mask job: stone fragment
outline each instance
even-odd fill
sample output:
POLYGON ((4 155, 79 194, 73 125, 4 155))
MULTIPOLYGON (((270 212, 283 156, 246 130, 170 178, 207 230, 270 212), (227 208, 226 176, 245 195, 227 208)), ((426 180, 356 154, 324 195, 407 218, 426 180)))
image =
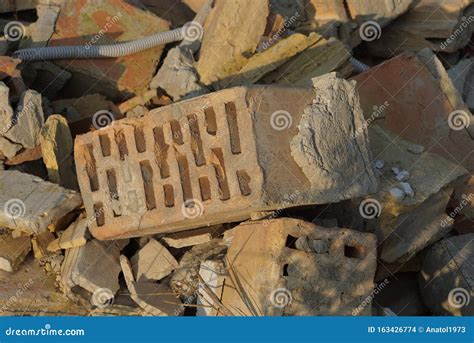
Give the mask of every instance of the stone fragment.
POLYGON ((404 193, 410 197, 414 197, 414 192, 411 186, 408 182, 400 182, 398 185, 400 186, 404 193))
POLYGON ((266 227, 260 222, 249 222, 240 224, 236 229, 235 235, 227 254, 225 261, 229 276, 225 279, 222 302, 233 314, 246 316, 251 315, 265 316, 272 315, 357 315, 370 314, 370 300, 367 308, 359 305, 370 298, 376 266, 376 240, 374 235, 346 229, 321 227, 296 219, 284 218, 268 221, 266 227), (326 248, 322 250, 316 249, 310 252, 298 250, 295 245, 295 241, 302 236, 317 242, 313 245, 326 248))
POLYGON ((474 58, 469 59, 464 59, 460 61, 454 66, 448 70, 448 74, 457 90, 472 113, 474 110, 474 58))
MULTIPOLYGON (((215 260, 210 260, 204 261, 200 264, 199 274, 203 281, 216 296, 220 299, 222 298, 222 292, 223 290, 225 277, 227 273, 223 261, 215 260)), ((211 298, 206 292, 200 291, 198 294, 198 303, 205 307, 198 307, 197 314, 199 316, 215 316, 219 313, 216 309, 211 306, 213 303, 211 298)), ((202 284, 200 284, 199 288, 202 289, 202 284)))
POLYGON ((81 217, 80 217, 70 225, 61 235, 58 239, 53 242, 48 246, 48 250, 52 251, 56 251, 60 249, 69 249, 77 247, 84 246, 87 242, 87 220, 81 217))
POLYGON ((178 267, 178 263, 174 257, 170 254, 168 250, 155 239, 150 239, 147 244, 136 253, 131 259, 136 280, 140 281, 155 280, 160 280, 169 275, 172 271, 178 267))
POLYGON ((219 234, 223 232, 224 228, 222 225, 200 228, 188 231, 184 231, 171 234, 163 237, 163 241, 168 245, 175 248, 182 248, 195 245, 200 244, 206 243, 217 237, 219 234))
POLYGON ((375 21, 382 27, 386 26, 391 21, 407 11, 414 2, 414 0, 395 0, 397 1, 389 0, 346 0, 346 5, 351 17, 359 26, 370 20, 375 21))
MULTIPOLYGON (((419 1, 411 1, 414 6, 404 15, 400 17, 391 25, 384 29, 378 40, 371 41, 368 47, 371 54, 385 58, 397 55, 403 52, 417 52, 424 48, 428 48, 434 51, 441 52, 454 52, 467 45, 473 32, 472 17, 474 14, 474 6, 470 0, 456 0, 448 1, 428 0, 421 0, 419 1)), ((354 3, 360 3, 363 7, 365 3, 355 0, 350 0, 354 3)))
POLYGON ((31 240, 31 242, 35 259, 40 260, 49 254, 49 252, 48 245, 55 240, 55 238, 53 234, 49 231, 44 232, 34 236, 31 240))
POLYGON ((280 40, 268 48, 250 57, 243 67, 239 70, 237 74, 228 80, 221 81, 222 86, 227 87, 242 85, 247 85, 255 83, 267 74, 276 69, 296 55, 302 52, 309 47, 313 45, 322 38, 322 37, 315 33, 312 33, 308 36, 299 33, 295 33, 285 38, 280 40))
MULTIPOLYGON (((47 46, 79 45, 88 46, 112 44, 119 42, 130 41, 161 32, 169 30, 168 22, 137 6, 124 0, 104 0, 99 2, 82 0, 65 0, 58 17, 54 33, 47 46)), ((122 101, 126 97, 144 93, 152 77, 163 50, 163 45, 159 45, 153 48, 134 54, 118 58, 70 60, 59 60, 54 62, 72 73, 72 78, 64 90, 73 97, 77 97, 98 92, 113 100, 122 101)))
POLYGON ((32 175, 16 171, 6 170, 0 172, 0 188, 2 191, 0 194, 0 208, 4 209, 0 214, 0 225, 29 233, 37 234, 46 231, 48 226, 53 225, 70 212, 81 205, 82 201, 80 195, 76 192, 65 189, 55 184, 50 183, 32 175))
POLYGON ((19 266, 24 260, 30 251, 31 249, 31 245, 30 238, 26 237, 12 238, 10 234, 6 233, 1 235, 0 236, 0 269, 9 272, 13 272, 17 270, 19 266))
POLYGON ((348 14, 342 0, 329 1, 323 0, 308 0, 305 8, 305 12, 307 19, 306 26, 311 30, 316 30, 327 38, 328 36, 340 38, 344 40, 348 40, 352 30, 351 19, 348 14))
POLYGON ((16 156, 18 152, 23 148, 20 144, 13 143, 7 139, 3 137, 0 136, 0 150, 3 155, 4 156, 8 159, 11 159, 16 156))
POLYGON ((66 293, 69 293, 73 287, 79 286, 93 294, 102 293, 110 298, 114 296, 119 289, 119 274, 121 270, 119 258, 121 250, 128 241, 101 242, 93 239, 83 246, 67 249, 65 253, 65 259, 61 266, 61 283, 66 293))
POLYGON ((474 259, 474 233, 450 237, 444 239, 430 247, 424 257, 423 268, 419 275, 420 289, 425 303, 435 315, 443 315, 470 316, 474 315, 474 304, 473 300, 474 294, 474 268, 472 262, 474 259))
POLYGON ((400 202, 404 199, 405 195, 404 191, 396 187, 392 188, 391 188, 389 192, 392 197, 396 202, 400 202))
POLYGON ((200 84, 198 72, 194 69, 194 58, 191 50, 185 46, 177 46, 169 51, 162 66, 152 80, 150 84, 150 88, 161 88, 176 101, 193 97, 208 93, 209 91, 207 87, 200 84))
POLYGON ((20 49, 29 48, 41 48, 46 46, 49 40, 52 36, 55 30, 55 24, 60 11, 60 6, 54 6, 51 4, 38 4, 36 7, 36 13, 38 18, 36 22, 30 25, 28 29, 29 33, 26 39, 21 40, 20 45, 20 49))
POLYGON ((2 112, 2 116, 0 119, 3 123, 8 123, 9 129, 2 135, 6 138, 15 143, 21 144, 24 148, 31 149, 35 148, 39 143, 40 131, 44 123, 44 117, 42 107, 42 99, 40 94, 32 90, 27 90, 22 95, 16 110, 15 113, 2 112))
POLYGON ((348 207, 352 208, 347 216, 341 214, 341 218, 349 218, 349 222, 342 221, 343 225, 352 228, 363 228, 376 233, 381 243, 380 258, 384 263, 402 263, 411 259, 415 254, 447 234, 452 229, 453 220, 445 220, 446 216, 445 210, 453 191, 454 183, 466 174, 466 170, 460 166, 430 152, 425 152, 421 155, 412 153, 409 148, 411 143, 394 134, 375 125, 370 125, 369 130, 369 137, 373 156, 384 159, 388 168, 382 172, 380 187, 376 193, 364 199, 352 199, 348 207), (390 197, 390 190, 399 185, 391 170, 391 166, 397 166, 410 172, 410 184, 414 192, 414 197, 409 196, 398 202, 390 197))
MULTIPOLYGON (((409 54, 403 54, 389 60, 354 77, 357 82, 357 89, 360 95, 360 100, 367 122, 373 123, 375 119, 378 125, 384 126, 403 138, 417 144, 411 147, 417 151, 423 146, 429 148, 430 152, 438 154, 455 163, 459 163, 470 172, 472 180, 467 184, 474 185, 474 155, 470 152, 474 150, 474 135, 469 133, 469 128, 473 126, 474 118, 469 111, 440 62, 432 52, 425 49, 416 56, 409 54), (383 113, 373 113, 374 106, 380 106, 387 101, 388 105, 384 107, 383 113), (457 122, 462 124, 458 129, 454 124, 457 122), (471 122, 466 129, 461 128, 471 122)), ((460 195, 474 193, 474 188, 466 187, 460 183, 456 188, 455 200, 460 201, 460 195)), ((474 201, 463 210, 474 219, 474 201)), ((416 192, 416 184, 410 181, 416 192)))
POLYGON ((243 0, 238 2, 230 1, 220 1, 216 2, 207 19, 204 26, 204 34, 200 51, 200 55, 196 68, 200 76, 200 81, 205 85, 211 85, 217 81, 231 77, 235 74, 246 64, 248 56, 254 53, 264 32, 267 21, 267 17, 269 13, 268 0, 255 1, 249 0, 243 0))
POLYGON ((375 166, 377 169, 381 169, 383 168, 385 164, 383 160, 376 160, 375 162, 375 166))
POLYGON ((335 71, 337 72, 338 76, 343 77, 349 76, 352 72, 352 66, 348 61, 351 56, 350 50, 340 41, 336 39, 327 40, 323 38, 319 38, 315 43, 299 54, 290 59, 275 70, 269 73, 263 77, 262 81, 267 84, 271 84, 275 83, 289 85, 311 87, 313 78, 335 71))
POLYGON ((397 172, 396 178, 397 180, 402 182, 408 180, 410 173, 408 171, 404 170, 403 170, 398 173, 397 172))
POLYGON ((143 118, 121 120, 106 128, 77 137, 75 143, 75 158, 78 180, 88 216, 97 219, 90 228, 92 234, 99 239, 108 239, 164 233, 248 219, 252 213, 310 204, 325 204, 364 195, 376 189, 377 181, 370 162, 367 137, 353 83, 341 80, 331 75, 315 81, 315 89, 296 89, 292 87, 261 86, 232 88, 153 110, 143 118), (349 137, 359 133, 354 140, 349 137), (112 199, 111 194, 118 195, 112 199))
POLYGON ((123 254, 120 258, 120 262, 121 266, 130 296, 148 315, 159 316, 166 316, 179 315, 181 303, 177 297, 172 292, 169 288, 162 284, 144 281, 140 282, 135 282, 135 280, 130 262, 123 254))
POLYGON ((43 160, 47 168, 49 181, 56 183, 65 188, 74 189, 78 188, 74 167, 73 144, 73 140, 67 122, 66 118, 60 115, 51 115, 47 120, 41 131, 40 141, 43 160))

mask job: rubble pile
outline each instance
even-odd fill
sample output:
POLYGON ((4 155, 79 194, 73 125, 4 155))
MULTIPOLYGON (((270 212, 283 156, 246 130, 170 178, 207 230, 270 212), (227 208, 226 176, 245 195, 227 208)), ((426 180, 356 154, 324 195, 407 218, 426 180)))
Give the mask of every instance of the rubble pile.
POLYGON ((474 3, 469 0, 454 0, 445 3, 433 0, 301 0, 229 0, 133 1, 13 0, 0 3, 0 190, 0 315, 127 315, 154 316, 473 315, 474 213, 474 59, 473 55, 474 3), (29 49, 43 57, 41 49, 69 46, 85 49, 134 41, 183 26, 179 42, 158 45, 116 57, 86 58, 30 59, 17 52, 29 49))

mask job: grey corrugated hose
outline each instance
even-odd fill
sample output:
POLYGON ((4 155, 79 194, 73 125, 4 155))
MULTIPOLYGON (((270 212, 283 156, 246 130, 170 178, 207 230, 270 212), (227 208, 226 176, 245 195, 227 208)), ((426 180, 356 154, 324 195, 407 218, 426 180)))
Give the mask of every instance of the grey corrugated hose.
POLYGON ((19 50, 14 53, 13 57, 21 59, 23 61, 66 59, 80 59, 111 58, 124 56, 139 52, 160 45, 183 40, 186 36, 188 27, 186 26, 165 32, 161 32, 150 36, 132 41, 109 45, 100 45, 62 46, 35 48, 31 48, 19 50))

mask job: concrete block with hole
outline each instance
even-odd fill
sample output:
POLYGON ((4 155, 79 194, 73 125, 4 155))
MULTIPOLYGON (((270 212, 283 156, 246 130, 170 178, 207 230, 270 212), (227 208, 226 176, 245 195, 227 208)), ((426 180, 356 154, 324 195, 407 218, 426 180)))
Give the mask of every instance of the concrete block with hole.
POLYGON ((297 219, 283 218, 265 221, 241 223, 235 230, 235 234, 226 256, 225 263, 229 276, 225 279, 221 302, 235 315, 277 316, 282 315, 371 315, 371 294, 376 267, 376 239, 374 235, 347 229, 322 227, 297 219))

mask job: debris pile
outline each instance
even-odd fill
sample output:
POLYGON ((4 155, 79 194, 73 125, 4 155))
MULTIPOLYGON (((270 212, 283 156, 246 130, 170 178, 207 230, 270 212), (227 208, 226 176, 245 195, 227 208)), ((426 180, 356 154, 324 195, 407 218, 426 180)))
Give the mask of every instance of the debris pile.
POLYGON ((474 207, 473 55, 474 4, 467 0, 440 1, 265 0, 133 1, 11 0, 0 4, 2 34, 0 42, 0 304, 1 315, 147 315, 156 316, 473 315, 474 207), (113 57, 105 55, 90 58, 79 54, 83 49, 103 53, 102 46, 139 47, 113 57), (165 44, 147 46, 145 36, 170 37, 165 44), (44 59, 45 51, 57 51, 59 59, 44 59), (67 50, 78 54, 73 60, 60 54, 67 50))

